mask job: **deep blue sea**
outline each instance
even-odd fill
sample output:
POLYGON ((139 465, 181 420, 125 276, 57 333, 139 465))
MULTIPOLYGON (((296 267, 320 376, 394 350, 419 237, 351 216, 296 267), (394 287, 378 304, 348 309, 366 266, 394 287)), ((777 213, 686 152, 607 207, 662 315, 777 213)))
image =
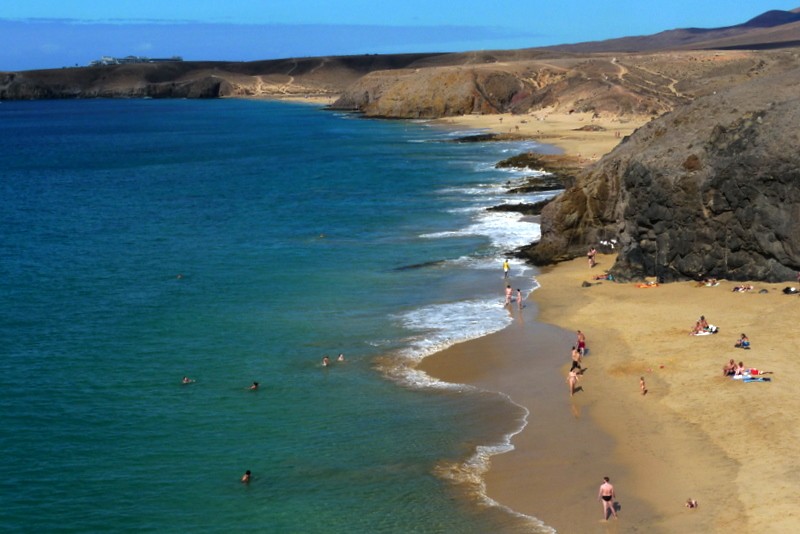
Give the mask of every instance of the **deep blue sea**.
MULTIPOLYGON (((0 530, 33 532, 250 531, 300 533, 467 533, 537 531, 536 522, 483 500, 474 476, 481 457, 507 448, 507 436, 519 429, 525 414, 500 395, 435 382, 413 369, 414 362, 449 345, 502 329, 514 319, 503 305, 502 253, 538 239, 538 226, 513 214, 485 212, 485 207, 506 202, 533 202, 542 196, 511 197, 505 192, 523 173, 493 169, 496 161, 531 148, 531 143, 458 144, 445 141, 459 135, 421 122, 367 120, 309 105, 250 100, 89 100, 0 103, 0 494, 0 530), (346 358, 323 368, 322 356, 346 358), (248 468, 253 474, 249 485, 238 481, 248 468)), ((534 271, 512 260, 512 283, 526 294, 535 287, 534 271)))

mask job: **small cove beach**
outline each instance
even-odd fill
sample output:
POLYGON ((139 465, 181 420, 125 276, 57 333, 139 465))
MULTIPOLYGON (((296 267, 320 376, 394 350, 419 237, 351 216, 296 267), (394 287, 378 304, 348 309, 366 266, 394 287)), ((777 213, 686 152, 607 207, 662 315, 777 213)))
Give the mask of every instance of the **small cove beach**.
MULTIPOLYGON (((797 297, 781 293, 785 285, 753 283, 754 291, 733 291, 740 284, 723 280, 715 288, 684 282, 645 288, 593 278, 613 265, 615 255, 601 255, 591 272, 584 257, 546 268, 535 276, 541 287, 532 293, 525 310, 503 331, 450 348, 425 360, 420 367, 435 377, 503 392, 529 412, 526 428, 512 438, 513 451, 493 457, 484 481, 488 497, 518 512, 534 516, 561 532, 796 532, 800 517, 794 505, 800 496, 800 485, 797 481, 800 433, 790 415, 800 408, 800 399, 792 393, 797 368, 790 362, 790 349, 796 345, 797 297), (587 333, 589 350, 578 391, 571 400, 565 382, 576 328, 587 333), (774 371, 769 383, 743 383, 722 376, 721 367, 732 358, 752 367, 774 371), (596 488, 608 474, 617 488, 620 519, 602 523, 596 488), (717 335, 698 337, 687 335, 701 314, 721 329, 717 335), (753 344, 751 351, 733 348, 741 333, 746 333, 753 344), (696 510, 684 506, 689 498, 699 501, 696 510), (641 393, 640 378, 647 383, 647 395, 641 393)), ((587 163, 612 149, 625 136, 647 121, 644 117, 623 123, 612 118, 600 131, 578 130, 592 117, 551 114, 533 122, 528 117, 471 116, 440 120, 446 124, 535 137, 587 163)))

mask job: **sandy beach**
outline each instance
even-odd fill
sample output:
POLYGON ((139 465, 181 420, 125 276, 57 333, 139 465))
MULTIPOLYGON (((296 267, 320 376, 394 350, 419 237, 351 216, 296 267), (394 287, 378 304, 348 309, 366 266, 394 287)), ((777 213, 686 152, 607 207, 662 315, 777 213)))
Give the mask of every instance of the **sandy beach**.
POLYGON ((485 480, 489 496, 519 512, 534 515, 562 532, 797 532, 800 521, 795 505, 800 497, 798 430, 790 416, 800 404, 790 385, 796 373, 783 347, 794 345, 793 328, 800 300, 782 293, 783 285, 753 283, 754 291, 733 292, 738 283, 722 281, 715 287, 700 287, 692 281, 649 288, 591 279, 612 265, 615 257, 602 255, 592 271, 583 258, 561 264, 537 276, 543 287, 533 293, 533 301, 508 329, 488 337, 456 346, 425 361, 422 368, 434 376, 506 393, 531 412, 527 428, 513 439, 515 451, 495 457, 485 480), (571 399, 565 382, 575 330, 586 332, 588 349, 579 391, 571 399), (608 475, 616 486, 621 518, 604 522, 596 496, 602 477, 608 475), (721 367, 731 358, 766 372, 770 382, 745 383, 722 376, 721 367), (719 334, 704 336, 687 335, 701 314, 720 328, 719 334), (733 347, 741 332, 753 342, 750 351, 733 347), (688 497, 699 501, 696 510, 684 507, 688 497), (644 377, 648 394, 641 395, 639 377, 644 377), (595 284, 582 288, 584 280, 595 284))
MULTIPOLYGON (((542 287, 533 293, 523 310, 513 308, 514 325, 488 337, 458 345, 425 360, 420 367, 436 378, 502 392, 530 411, 526 428, 513 438, 514 451, 494 457, 485 479, 488 496, 520 513, 531 515, 565 533, 618 532, 796 532, 800 527, 800 515, 794 506, 800 499, 800 431, 789 416, 800 404, 790 385, 796 373, 783 347, 794 347, 798 297, 782 294, 782 288, 797 284, 753 284, 753 291, 733 292, 740 283, 721 281, 717 287, 700 287, 692 281, 647 288, 592 278, 612 266, 616 257, 602 254, 592 270, 583 258, 544 269, 537 277, 542 287), (578 391, 571 399, 565 382, 577 329, 587 334, 589 349, 578 391), (722 376, 722 367, 731 358, 764 371, 772 381, 745 383, 722 376), (609 476, 617 491, 620 519, 604 522, 597 492, 603 476, 609 476), (721 329, 716 335, 688 336, 701 314, 721 329), (746 333, 753 344, 749 351, 733 347, 740 334, 746 333), (689 497, 699 503, 694 510, 684 506, 689 497), (647 393, 641 394, 640 379, 645 381, 647 393)), ((529 137, 554 145, 588 163, 611 151, 625 137, 648 120, 644 117, 622 121, 583 114, 539 113, 535 116, 479 115, 441 119, 440 124, 529 137), (580 129, 587 124, 599 126, 596 132, 580 129)))
POLYGON ((479 115, 470 115, 437 119, 436 123, 452 127, 486 130, 498 133, 532 139, 561 148, 566 154, 574 156, 584 163, 595 161, 613 149, 625 136, 629 135, 637 128, 649 121, 649 117, 637 116, 627 117, 595 116, 591 113, 569 113, 542 110, 524 115, 501 114, 479 115))

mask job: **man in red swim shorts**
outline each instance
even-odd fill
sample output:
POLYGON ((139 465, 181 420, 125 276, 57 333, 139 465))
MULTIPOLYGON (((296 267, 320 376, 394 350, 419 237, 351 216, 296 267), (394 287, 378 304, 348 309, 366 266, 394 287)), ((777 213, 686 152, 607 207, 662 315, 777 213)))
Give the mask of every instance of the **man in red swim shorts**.
POLYGON ((581 355, 582 356, 586 355, 585 354, 586 342, 585 335, 579 330, 577 330, 577 348, 581 355))

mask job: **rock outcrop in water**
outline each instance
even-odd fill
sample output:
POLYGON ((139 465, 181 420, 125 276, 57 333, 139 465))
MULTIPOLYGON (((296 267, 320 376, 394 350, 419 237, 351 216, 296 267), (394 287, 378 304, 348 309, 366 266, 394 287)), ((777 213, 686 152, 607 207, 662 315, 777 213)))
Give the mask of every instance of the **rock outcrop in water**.
POLYGON ((760 79, 697 100, 643 126, 608 155, 578 177, 578 183, 546 207, 542 214, 542 240, 523 253, 540 265, 585 254, 588 246, 613 238, 618 239, 618 260, 610 271, 621 280, 655 275, 667 281, 708 277, 776 282, 793 279, 800 268, 800 145, 800 69, 760 79))

